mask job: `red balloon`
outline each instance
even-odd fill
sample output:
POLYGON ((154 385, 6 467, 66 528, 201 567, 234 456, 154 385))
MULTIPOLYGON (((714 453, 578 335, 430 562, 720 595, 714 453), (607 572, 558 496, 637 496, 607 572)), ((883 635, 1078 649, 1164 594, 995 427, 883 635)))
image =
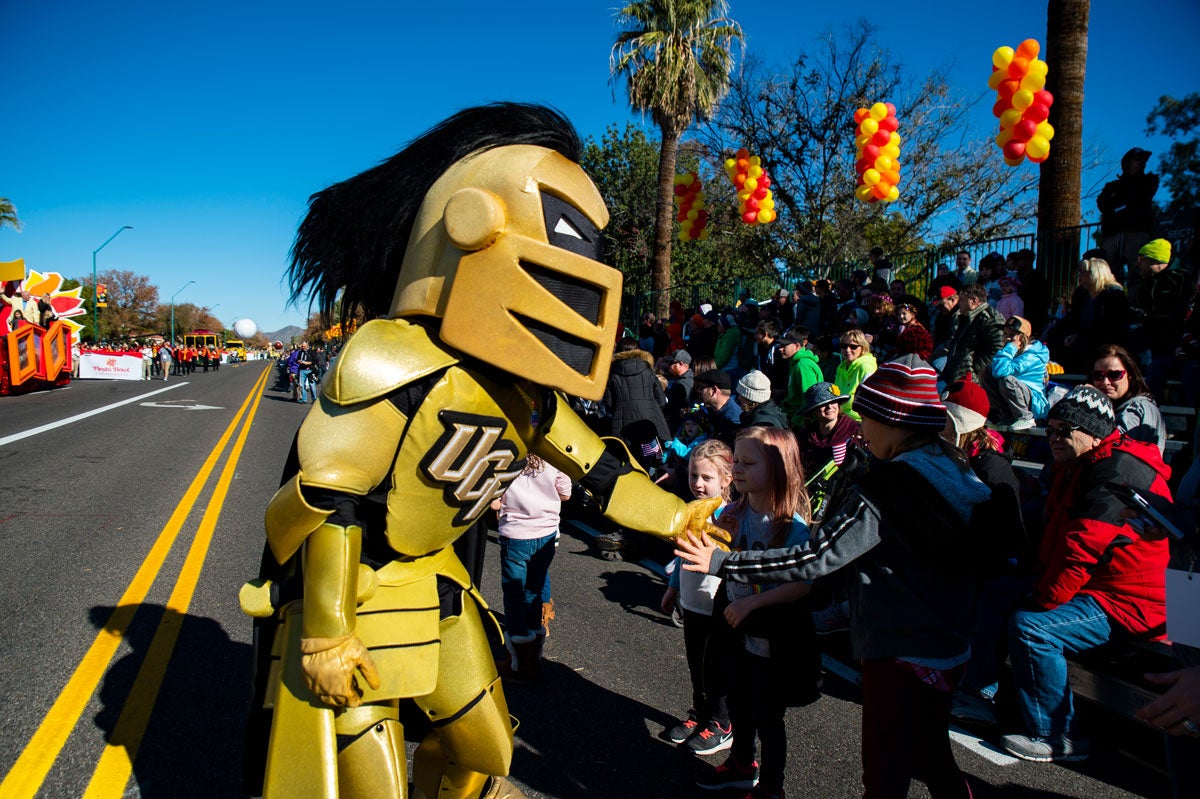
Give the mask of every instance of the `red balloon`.
POLYGON ((1003 148, 1004 155, 1009 158, 1016 159, 1021 158, 1025 153, 1026 143, 1014 140, 1009 141, 1003 148))
POLYGON ((1036 134, 1037 127, 1037 123, 1030 119, 1023 119, 1014 126, 1013 133, 1013 139, 1022 142, 1026 142, 1036 134))
POLYGON ((887 111, 889 117, 895 117, 896 113, 896 106, 889 102, 884 104, 887 111))
POLYGON ((681 209, 677 214, 676 220, 683 223, 687 218, 687 211, 681 209))
POLYGON ((1023 114, 1023 119, 1027 120, 1031 120, 1035 122, 1042 122, 1048 119, 1049 109, 1047 106, 1035 103, 1027 108, 1023 114))
POLYGON ((1046 106, 1048 109, 1053 103, 1053 96, 1050 92, 1043 89, 1038 91, 1034 92, 1034 104, 1038 104, 1046 106))
POLYGON ((1008 110, 1012 107, 1011 103, 1011 99, 1001 99, 995 103, 992 110, 993 114, 996 118, 1000 118, 1004 112, 1008 110))
MULTIPOLYGON (((879 124, 880 130, 888 133, 895 132, 898 128, 898 121, 893 114, 880 121, 879 124)), ((888 138, 890 139, 890 134, 888 138)))
POLYGON ((856 125, 860 123, 869 116, 869 110, 864 108, 860 108, 855 111, 854 116, 854 121, 856 125))
POLYGON ((752 196, 745 201, 745 208, 749 211, 755 211, 759 210, 760 204, 759 200, 752 196))
POLYGON ((1020 88, 1020 81, 1016 79, 1009 79, 1001 82, 997 89, 998 97, 1005 99, 1011 98, 1014 93, 1020 88))
POLYGON ((750 156, 748 149, 744 148, 740 148, 737 152, 736 155, 738 159, 748 159, 750 156))
POLYGON ((873 162, 881 153, 880 147, 873 143, 866 145, 863 149, 863 158, 873 162))
POLYGON ((756 210, 754 211, 748 210, 742 214, 742 221, 748 224, 752 224, 756 221, 758 212, 756 210))
POLYGON ((871 144, 880 147, 886 146, 890 141, 890 132, 884 129, 883 130, 882 123, 880 129, 872 137, 871 144))
POLYGON ((860 175, 868 169, 873 167, 873 160, 870 160, 864 157, 856 162, 856 170, 860 175))
POLYGON ((1011 77, 1019 80, 1025 76, 1028 71, 1030 60, 1021 56, 1015 56, 1009 64, 1008 72, 1011 77))
POLYGON ((768 175, 764 169, 763 175, 758 179, 758 186, 761 188, 769 188, 771 185, 771 181, 768 175))
POLYGON ((688 193, 687 187, 681 184, 679 184, 674 186, 674 192, 676 196, 682 196, 688 193))
POLYGON ((760 186, 752 193, 752 197, 760 201, 766 198, 767 194, 767 189, 761 186, 760 186))
POLYGON ((697 218, 695 221, 695 225, 703 226, 706 222, 710 213, 706 210, 699 210, 697 218))

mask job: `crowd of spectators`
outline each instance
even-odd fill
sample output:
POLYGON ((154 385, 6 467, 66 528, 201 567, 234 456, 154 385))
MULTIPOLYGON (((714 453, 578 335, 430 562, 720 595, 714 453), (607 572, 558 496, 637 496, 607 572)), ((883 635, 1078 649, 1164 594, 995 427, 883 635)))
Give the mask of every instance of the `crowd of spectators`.
MULTIPOLYGON (((1080 760, 1088 755, 1088 739, 1074 712, 1064 659, 1071 653, 1130 637, 1161 638, 1165 633, 1167 545, 1155 528, 1131 527, 1110 482, 1127 484, 1170 504, 1163 401, 1167 385, 1179 385, 1179 403, 1200 401, 1200 332, 1193 265, 1162 239, 1144 240, 1129 271, 1113 269, 1100 249, 1083 254, 1071 298, 1051 308, 1048 286, 1031 250, 987 255, 975 267, 967 251, 938 269, 924 297, 909 292, 880 250, 871 254, 871 268, 837 280, 802 281, 759 302, 745 292, 731 305, 673 303, 665 320, 648 313, 619 342, 604 402, 587 409, 589 424, 620 438, 663 485, 687 497, 689 454, 707 440, 733 447, 754 427, 790 432, 799 454, 813 534, 805 543, 762 556, 775 571, 734 571, 737 581, 818 579, 807 598, 818 634, 851 627, 855 637, 873 635, 855 604, 858 558, 895 559, 897 554, 868 555, 875 543, 840 560, 814 554, 821 568, 784 567, 823 540, 822 521, 845 513, 848 495, 868 504, 882 517, 912 498, 882 477, 897 471, 886 461, 929 458, 927 481, 939 488, 938 468, 964 485, 945 496, 957 515, 942 516, 947 531, 971 529, 978 568, 958 575, 973 581, 970 625, 955 618, 952 635, 972 635, 969 649, 914 660, 915 669, 943 697, 919 699, 928 713, 971 723, 995 724, 998 678, 1006 653, 1012 660, 1015 704, 1025 725, 1000 739, 1011 755, 1034 761, 1080 760), (1012 440, 1037 432, 1047 441, 1049 454, 1042 475, 1020 478, 1012 466, 1012 440), (937 426, 950 460, 940 461, 932 438, 888 432, 937 426), (1051 384, 1052 362, 1075 374, 1076 386, 1051 384), (956 498, 970 494, 969 506, 955 506, 956 498), (920 399, 904 394, 919 383, 920 399), (881 458, 881 437, 892 443, 881 458)), ((957 772, 938 749, 938 762, 874 764, 881 786, 927 777, 957 796, 957 772)), ((703 782, 737 786, 749 778, 744 746, 703 782)), ((1200 734, 1200 719, 1167 713, 1166 733, 1184 737, 1200 734)), ((871 664, 874 682, 899 691, 907 675, 871 664)), ((873 579, 905 582, 925 572, 880 571, 868 564, 873 579)), ((932 556, 933 538, 913 539, 908 557, 932 556)), ((1180 708, 1194 701, 1194 679, 1176 688, 1180 708)), ((671 734, 701 730, 710 719, 691 719, 671 734)), ((712 754, 712 731, 691 749, 712 754)), ((884 757, 873 744, 864 739, 864 759, 884 757)), ((903 727, 886 709, 874 716, 903 727)), ((1177 480, 1193 463, 1186 460, 1176 464, 1177 480)), ((941 513, 942 502, 929 500, 929 511, 941 513)), ((710 575, 729 576, 718 563, 710 575)), ((874 521, 886 530, 896 519, 874 521)))

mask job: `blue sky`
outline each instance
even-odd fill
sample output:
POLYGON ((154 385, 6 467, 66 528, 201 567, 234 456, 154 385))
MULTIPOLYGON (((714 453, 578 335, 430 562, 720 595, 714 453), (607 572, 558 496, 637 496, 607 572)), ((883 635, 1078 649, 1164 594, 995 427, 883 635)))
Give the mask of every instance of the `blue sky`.
MULTIPOLYGON (((381 161, 430 125, 464 106, 500 99, 544 102, 562 109, 585 135, 600 135, 608 124, 642 123, 607 82, 615 0, 386 2, 247 2, 239 4, 78 0, 0 1, 0 57, 6 78, 0 98, 0 194, 15 202, 25 230, 0 230, 0 262, 23 257, 31 268, 77 277, 91 272, 91 252, 123 225, 133 225, 99 254, 99 268, 128 269, 149 276, 164 301, 192 279, 176 300, 209 307, 223 321, 250 316, 267 332, 304 321, 306 307, 285 308, 287 289, 280 283, 294 233, 311 193, 381 161)), ((729 14, 743 25, 748 50, 781 65, 802 49, 814 49, 817 35, 874 11, 879 40, 916 80, 932 67, 948 65, 956 87, 983 94, 994 48, 1033 37, 1045 44, 1046 0, 980 4, 926 0, 897 4, 769 3, 733 0, 729 14)), ((1113 165, 1133 145, 1161 153, 1166 142, 1143 136, 1144 118, 1159 95, 1197 91, 1193 58, 1200 11, 1195 0, 1092 0, 1085 105, 1084 144, 1105 148, 1113 165)), ((972 119, 981 134, 996 125, 986 98, 972 119)), ((1104 179, 1103 173, 1086 176, 1084 190, 1104 179)))

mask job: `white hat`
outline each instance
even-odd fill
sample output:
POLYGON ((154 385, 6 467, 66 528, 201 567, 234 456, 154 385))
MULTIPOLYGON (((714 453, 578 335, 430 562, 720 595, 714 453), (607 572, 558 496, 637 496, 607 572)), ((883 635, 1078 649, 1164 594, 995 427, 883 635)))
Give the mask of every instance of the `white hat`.
POLYGON ((750 402, 759 403, 769 401, 771 394, 771 384, 769 378, 759 370, 753 370, 744 375, 739 381, 736 388, 737 394, 750 402))

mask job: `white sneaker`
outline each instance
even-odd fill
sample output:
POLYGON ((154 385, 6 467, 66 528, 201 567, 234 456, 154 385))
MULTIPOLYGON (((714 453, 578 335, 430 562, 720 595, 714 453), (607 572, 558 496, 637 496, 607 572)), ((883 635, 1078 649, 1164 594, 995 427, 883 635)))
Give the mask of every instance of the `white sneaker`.
POLYGON ((1027 430, 1036 427, 1036 421, 1032 418, 1024 418, 1016 421, 1007 427, 1011 431, 1016 431, 1027 430))

